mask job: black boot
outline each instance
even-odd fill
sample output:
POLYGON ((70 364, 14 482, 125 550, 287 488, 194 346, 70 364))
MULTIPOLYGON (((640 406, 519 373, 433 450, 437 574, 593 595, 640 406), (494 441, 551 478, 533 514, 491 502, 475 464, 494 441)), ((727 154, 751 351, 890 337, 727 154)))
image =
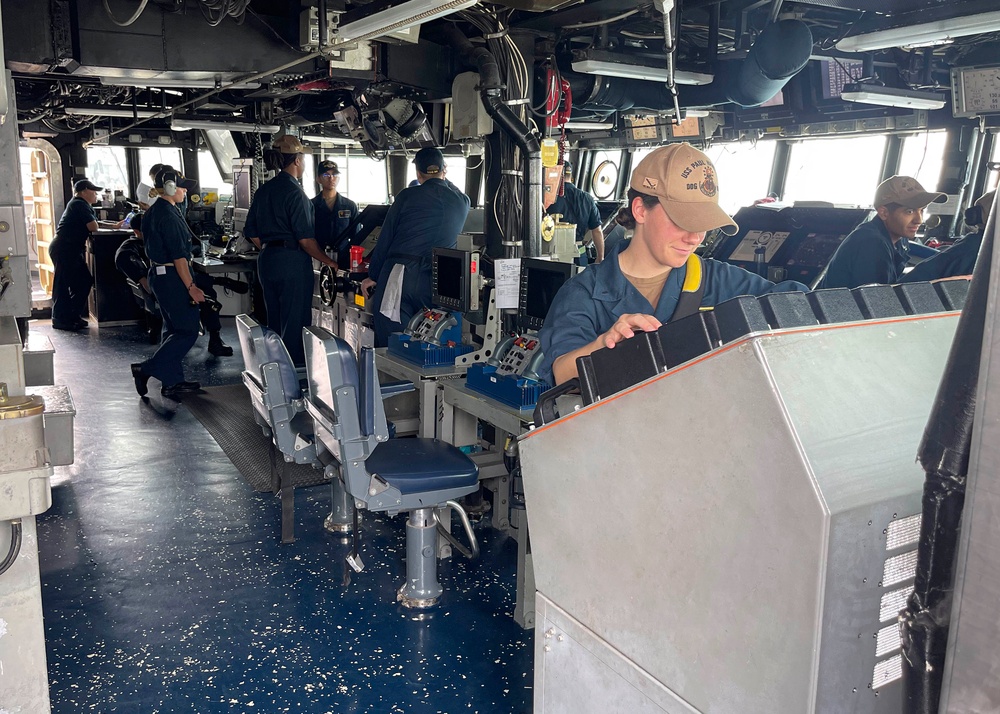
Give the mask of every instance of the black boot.
POLYGON ((217 357, 233 356, 234 352, 233 349, 222 341, 220 333, 216 331, 211 333, 208 346, 209 353, 217 357))

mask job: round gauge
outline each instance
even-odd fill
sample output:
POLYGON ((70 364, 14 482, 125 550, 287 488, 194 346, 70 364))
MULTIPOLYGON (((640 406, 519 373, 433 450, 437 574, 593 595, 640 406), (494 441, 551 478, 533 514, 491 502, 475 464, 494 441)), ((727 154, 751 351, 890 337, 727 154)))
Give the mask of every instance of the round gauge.
POLYGON ((594 172, 592 179, 592 190, 597 199, 606 200, 612 197, 616 188, 619 170, 616 164, 609 160, 605 160, 598 165, 594 172))

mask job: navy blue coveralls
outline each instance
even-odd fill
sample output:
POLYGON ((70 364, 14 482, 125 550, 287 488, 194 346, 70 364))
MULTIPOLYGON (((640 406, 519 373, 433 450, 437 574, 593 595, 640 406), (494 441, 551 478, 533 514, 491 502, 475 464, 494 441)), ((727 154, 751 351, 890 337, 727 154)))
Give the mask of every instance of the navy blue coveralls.
POLYGON ((458 234, 464 226, 470 207, 470 199, 453 184, 445 179, 429 178, 422 184, 404 189, 388 211, 377 242, 370 258, 369 277, 377 282, 372 301, 376 347, 387 346, 389 334, 401 331, 415 313, 431 304, 432 293, 431 278, 432 251, 434 247, 455 248, 458 234), (397 263, 405 266, 400 310, 401 322, 394 322, 381 314, 381 306, 390 273, 397 263))
POLYGON ((852 231, 835 252, 820 287, 825 288, 847 287, 852 289, 859 286, 873 283, 890 284, 899 282, 909 258, 909 241, 903 236, 894 245, 885 224, 879 217, 875 216, 852 231))
POLYGON ((187 287, 176 271, 173 261, 182 258, 190 261, 192 256, 190 231, 178 207, 165 200, 156 200, 146 213, 143 220, 143 234, 147 255, 151 263, 147 278, 151 289, 157 300, 163 320, 162 341, 152 357, 141 365, 142 372, 160 380, 163 385, 168 387, 184 381, 182 360, 198 338, 200 317, 198 306, 193 303, 187 287))
POLYGON ((913 270, 901 277, 898 282, 902 283, 937 280, 937 279, 973 274, 981 246, 983 234, 977 231, 961 237, 950 246, 941 251, 937 254, 920 262, 913 270))
POLYGON ((300 240, 314 238, 314 211, 309 199, 295 178, 285 170, 257 189, 250 208, 244 232, 246 236, 259 238, 263 247, 258 259, 258 274, 262 286, 267 314, 267 327, 280 336, 295 365, 304 366, 303 328, 311 324, 311 305, 314 282, 312 259, 299 245, 300 240))
MULTIPOLYGON (((558 197, 547 210, 547 214, 562 214, 562 222, 576 224, 576 240, 579 245, 585 240, 588 232, 601 225, 599 212, 595 199, 589 194, 581 190, 567 180, 563 187, 563 195, 558 197)), ((585 266, 590 263, 585 251, 577 260, 577 264, 585 266)))
MULTIPOLYGON (((613 325, 621 315, 635 313, 652 315, 665 324, 669 321, 678 304, 688 266, 672 269, 668 275, 656 308, 629 282, 619 267, 619 255, 630 244, 631 240, 623 240, 614 246, 603 262, 590 267, 563 285, 554 299, 539 335, 544 356, 539 373, 550 384, 555 384, 552 372, 553 362, 562 355, 590 344, 613 325)), ((809 291, 806 285, 791 280, 776 284, 736 266, 708 259, 703 261, 705 286, 701 306, 709 307, 741 295, 761 295, 773 292, 809 291)))
POLYGON ((339 265, 346 267, 349 259, 349 245, 341 247, 335 244, 336 239, 347 229, 351 222, 357 217, 359 212, 357 204, 338 192, 332 208, 329 208, 321 193, 312 199, 312 204, 314 209, 315 237, 321 249, 337 249, 336 259, 339 265))
POLYGON ((49 251, 54 266, 52 319, 54 323, 72 324, 80 320, 87 312, 87 301, 92 284, 92 277, 85 261, 85 244, 90 232, 87 228, 87 224, 97 219, 94 209, 82 198, 76 195, 66 206, 57 226, 56 234, 49 251))

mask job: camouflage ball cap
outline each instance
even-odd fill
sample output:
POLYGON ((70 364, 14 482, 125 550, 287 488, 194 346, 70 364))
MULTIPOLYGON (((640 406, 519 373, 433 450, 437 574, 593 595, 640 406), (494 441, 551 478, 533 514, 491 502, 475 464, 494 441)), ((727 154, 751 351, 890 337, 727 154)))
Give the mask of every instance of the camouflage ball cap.
POLYGON ((943 193, 926 191, 921 184, 911 177, 897 175, 885 180, 877 187, 873 204, 875 208, 892 204, 897 204, 906 208, 913 209, 923 208, 931 203, 941 203, 947 201, 947 195, 943 193))
POLYGON ((630 188, 644 194, 657 197, 671 221, 684 230, 698 233, 720 228, 726 235, 734 235, 738 230, 738 226, 733 220, 718 204, 718 181, 715 167, 706 155, 689 144, 682 143, 669 145, 656 149, 642 160, 633 171, 630 181, 630 188))

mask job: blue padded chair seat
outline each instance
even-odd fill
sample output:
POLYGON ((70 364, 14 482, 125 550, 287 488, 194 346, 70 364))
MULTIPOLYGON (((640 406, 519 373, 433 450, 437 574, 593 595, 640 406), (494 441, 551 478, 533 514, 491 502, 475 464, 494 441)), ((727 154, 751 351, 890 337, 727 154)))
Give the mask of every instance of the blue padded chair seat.
POLYGON ((366 470, 371 474, 376 474, 404 495, 422 492, 427 492, 476 486, 478 478, 478 467, 463 453, 454 446, 436 439, 407 439, 391 439, 378 445, 365 461, 366 470))

